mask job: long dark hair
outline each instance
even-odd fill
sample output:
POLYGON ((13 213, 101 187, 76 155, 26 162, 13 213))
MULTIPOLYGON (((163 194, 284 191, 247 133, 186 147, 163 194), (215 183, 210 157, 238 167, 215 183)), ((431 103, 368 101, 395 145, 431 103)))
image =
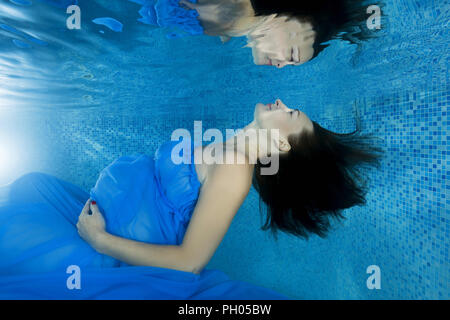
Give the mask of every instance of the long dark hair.
MULTIPOLYGON (((308 21, 312 23, 313 27, 317 34, 314 49, 314 57, 318 55, 322 50, 328 46, 325 42, 334 39, 341 39, 358 44, 370 38, 374 37, 375 33, 367 29, 366 22, 369 16, 366 12, 369 3, 364 0, 308 0, 304 1, 300 0, 250 0, 256 15, 261 16, 275 14, 282 16, 286 16, 303 21, 308 21)), ((378 0, 380 8, 384 5, 378 0)))
POLYGON ((359 128, 352 133, 344 134, 335 133, 323 128, 317 123, 313 121, 313 131, 289 136, 288 138, 291 148, 287 154, 280 155, 278 172, 274 175, 261 175, 261 168, 265 166, 258 161, 255 166, 253 178, 253 185, 260 195, 260 209, 263 202, 268 210, 263 230, 270 229, 275 237, 278 230, 307 239, 311 232, 321 237, 325 237, 330 225, 330 218, 343 219, 342 210, 358 205, 365 205, 366 182, 361 174, 360 169, 368 165, 378 166, 383 151, 371 143, 373 137, 369 135, 361 135, 359 128))

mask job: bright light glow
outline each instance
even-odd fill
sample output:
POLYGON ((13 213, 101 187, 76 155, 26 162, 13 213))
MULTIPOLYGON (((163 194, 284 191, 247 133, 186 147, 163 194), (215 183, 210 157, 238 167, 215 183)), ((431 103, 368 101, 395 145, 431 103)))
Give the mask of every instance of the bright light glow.
POLYGON ((10 169, 13 165, 17 157, 16 158, 13 152, 11 152, 11 147, 6 145, 3 142, 1 146, 0 144, 0 170, 4 171, 5 170, 10 169))
POLYGON ((16 147, 10 142, 9 143, 3 139, 0 138, 0 185, 10 182, 8 181, 11 176, 15 172, 17 172, 19 162, 20 162, 18 151, 16 147))

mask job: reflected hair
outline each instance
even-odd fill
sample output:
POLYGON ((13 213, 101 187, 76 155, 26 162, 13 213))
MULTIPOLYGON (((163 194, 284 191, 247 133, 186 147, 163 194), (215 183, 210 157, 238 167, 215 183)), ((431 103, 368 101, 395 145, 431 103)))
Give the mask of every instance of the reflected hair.
POLYGON ((261 168, 271 165, 263 165, 258 161, 254 169, 253 184, 260 197, 260 213, 264 204, 267 211, 266 220, 261 229, 266 230, 270 229, 275 238, 279 230, 306 239, 313 233, 324 238, 329 230, 331 217, 337 220, 344 219, 342 210, 358 205, 365 205, 366 182, 361 172, 362 168, 369 166, 378 166, 383 151, 373 144, 373 137, 369 135, 361 135, 359 128, 351 133, 343 134, 335 133, 323 128, 317 123, 313 121, 313 130, 287 137, 292 148, 286 153, 279 156, 279 171, 273 175, 261 175, 261 168))
MULTIPOLYGON (((374 4, 364 0, 308 0, 304 1, 298 0, 250 0, 256 16, 265 16, 275 14, 278 16, 286 16, 291 19, 296 19, 302 22, 307 21, 311 23, 316 33, 316 40, 314 46, 314 58, 329 45, 324 43, 334 39, 339 39, 346 40, 354 44, 359 44, 368 39, 374 37, 376 33, 366 27, 366 22, 369 16, 366 11, 368 6, 374 4)), ((381 8, 384 5, 378 1, 381 8)))

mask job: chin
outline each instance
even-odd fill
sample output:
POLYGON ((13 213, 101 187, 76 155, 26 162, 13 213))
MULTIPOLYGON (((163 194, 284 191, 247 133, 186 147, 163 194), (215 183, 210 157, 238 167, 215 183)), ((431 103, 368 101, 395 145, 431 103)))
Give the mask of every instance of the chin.
POLYGON ((262 60, 258 57, 257 56, 253 56, 253 61, 255 65, 262 65, 264 64, 262 60))
POLYGON ((260 119, 260 114, 265 111, 267 107, 263 104, 261 103, 257 103, 254 110, 254 120, 258 121, 259 117, 260 119))
POLYGON ((258 53, 258 51, 254 48, 252 48, 252 51, 253 61, 255 65, 265 65, 266 63, 264 56, 258 53))

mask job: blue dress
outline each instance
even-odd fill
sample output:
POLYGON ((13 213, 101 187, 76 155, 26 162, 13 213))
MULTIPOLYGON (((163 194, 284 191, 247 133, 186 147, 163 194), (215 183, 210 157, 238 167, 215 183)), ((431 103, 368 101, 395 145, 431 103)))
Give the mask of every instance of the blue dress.
MULTIPOLYGON (((178 30, 182 30, 184 32, 173 32, 167 35, 167 37, 171 38, 184 36, 185 34, 200 35, 204 33, 204 30, 198 18, 198 13, 196 10, 185 8, 179 5, 179 0, 128 0, 142 5, 141 9, 139 11, 141 18, 137 20, 146 24, 162 27, 172 27, 178 30)), ((188 0, 193 3, 196 3, 196 0, 188 0)))
POLYGON ((191 162, 176 164, 171 160, 172 149, 178 142, 168 141, 159 147, 152 158, 143 154, 120 157, 102 170, 96 184, 88 193, 70 183, 47 174, 35 172, 24 175, 13 182, 0 188, 0 299, 290 299, 285 296, 263 287, 231 279, 224 273, 218 270, 203 269, 200 274, 158 267, 130 266, 111 257, 98 253, 78 235, 76 225, 83 206, 89 198, 95 199, 105 219, 107 231, 118 236, 154 244, 181 244, 199 195, 201 184, 198 180, 193 159, 193 152, 180 155, 191 162), (72 273, 67 270, 73 264, 80 268, 80 289, 68 289, 67 282, 72 273))

